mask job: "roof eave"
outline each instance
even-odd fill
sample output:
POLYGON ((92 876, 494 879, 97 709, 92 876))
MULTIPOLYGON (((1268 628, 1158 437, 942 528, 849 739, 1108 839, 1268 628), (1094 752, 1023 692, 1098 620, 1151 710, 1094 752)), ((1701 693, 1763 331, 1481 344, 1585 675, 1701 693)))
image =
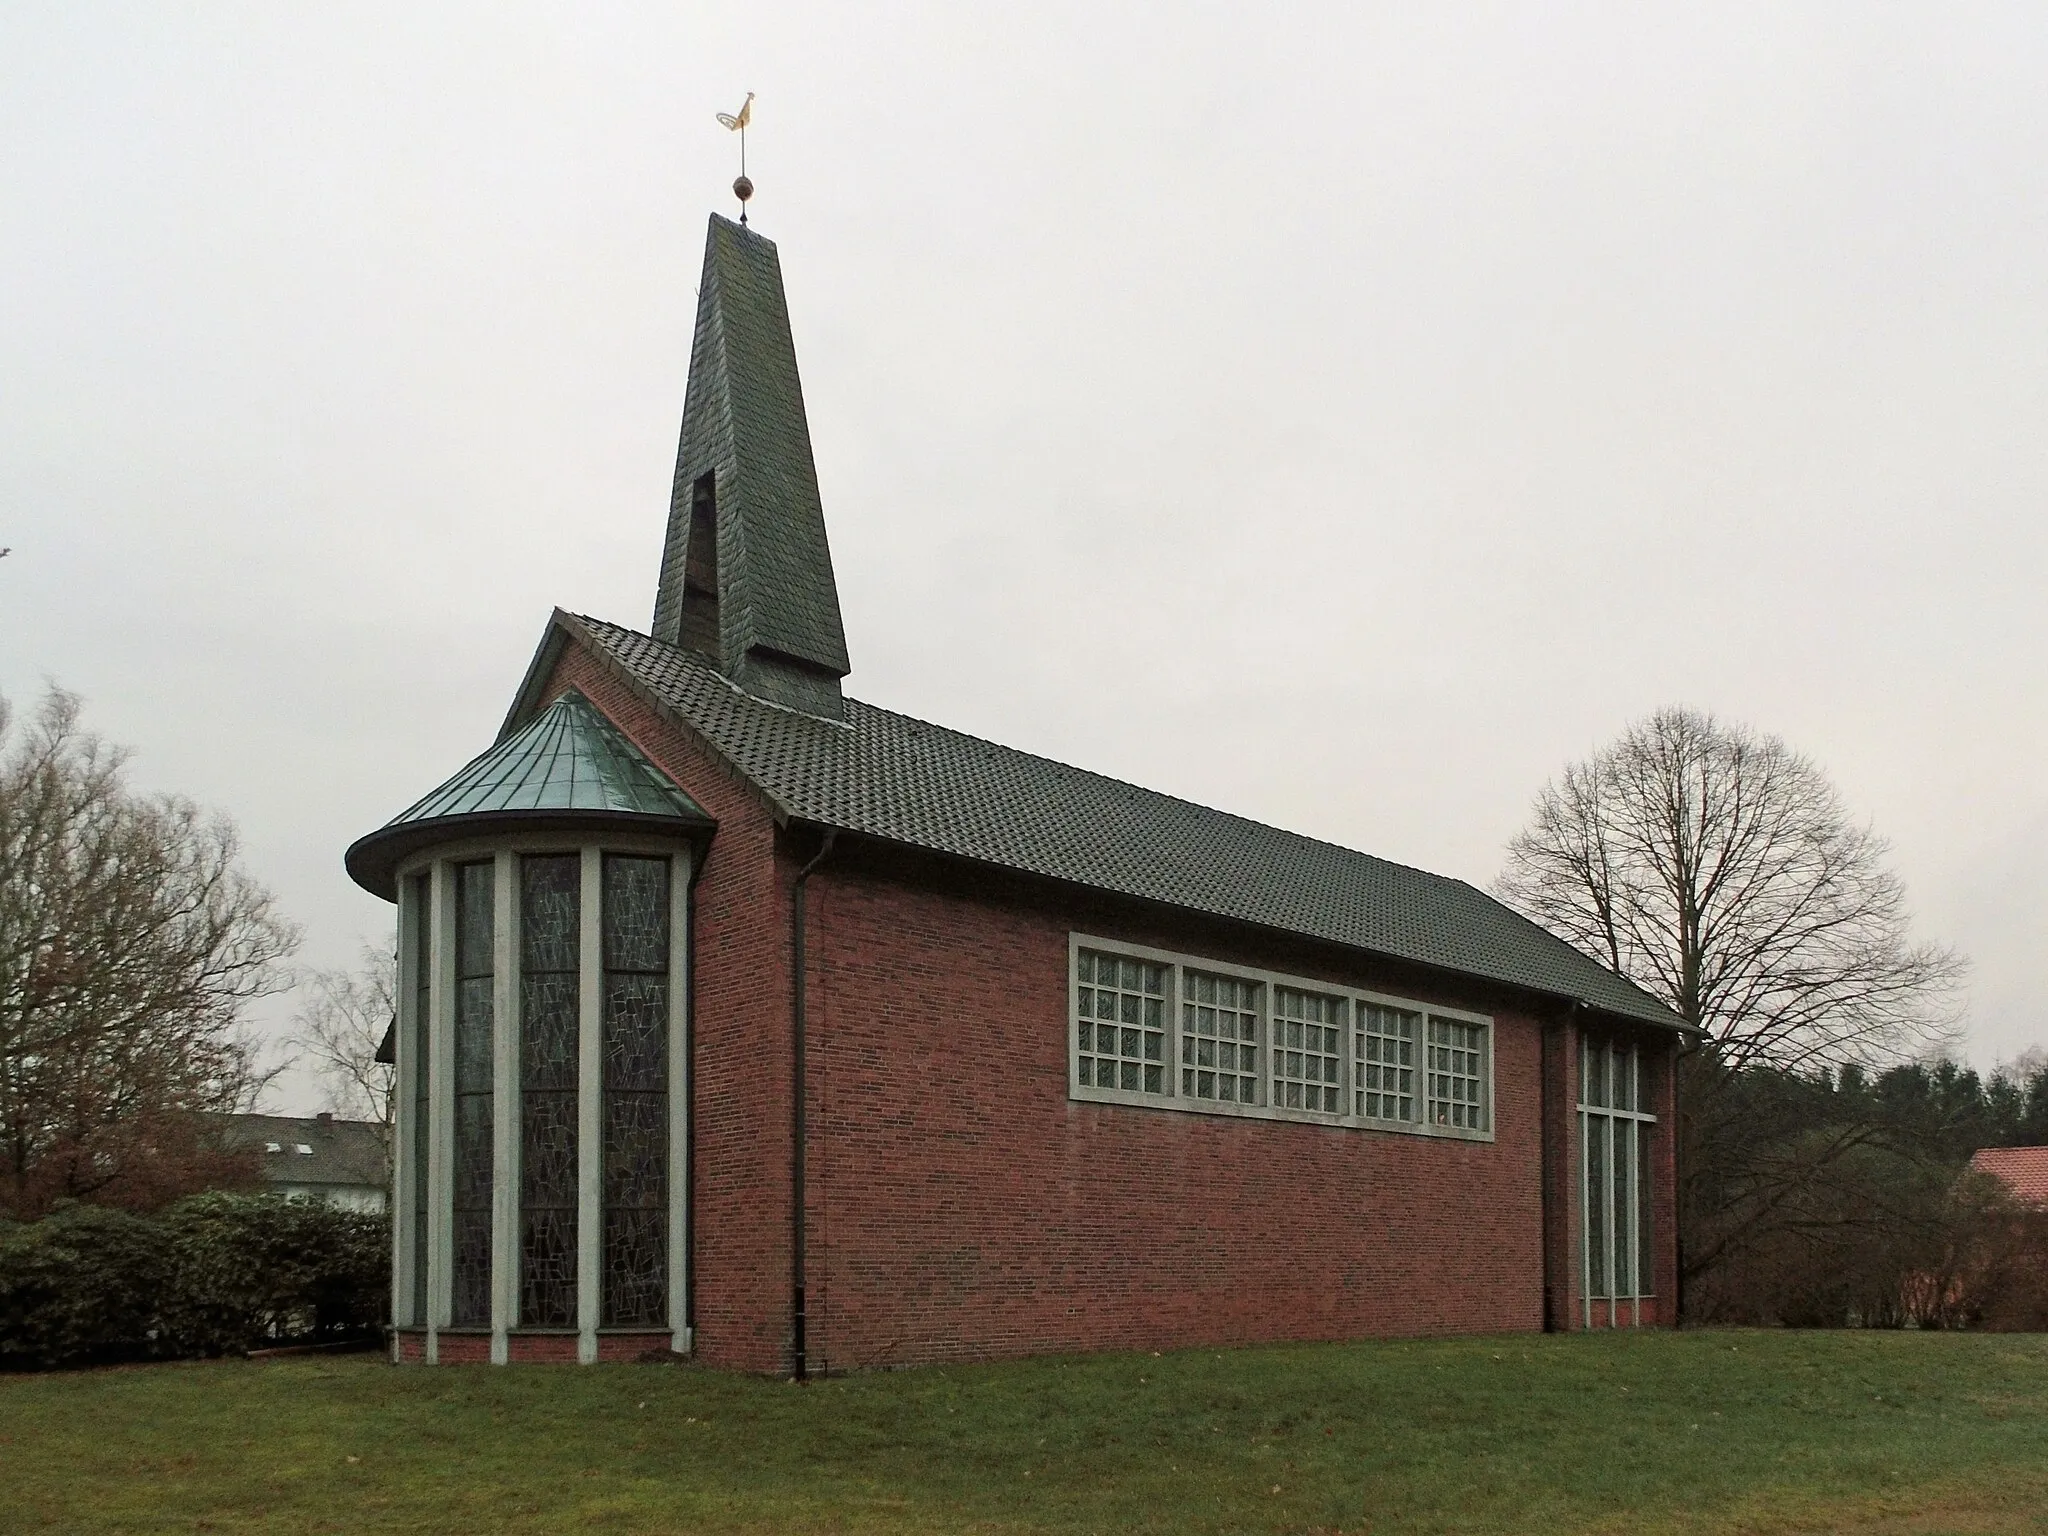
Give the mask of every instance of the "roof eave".
POLYGON ((629 833, 670 838, 690 843, 702 850, 718 826, 712 818, 587 809, 546 808, 480 812, 388 825, 355 841, 343 858, 348 875, 363 889, 387 901, 397 901, 396 871, 400 864, 417 852, 459 841, 532 832, 548 835, 588 832, 600 834, 629 833))

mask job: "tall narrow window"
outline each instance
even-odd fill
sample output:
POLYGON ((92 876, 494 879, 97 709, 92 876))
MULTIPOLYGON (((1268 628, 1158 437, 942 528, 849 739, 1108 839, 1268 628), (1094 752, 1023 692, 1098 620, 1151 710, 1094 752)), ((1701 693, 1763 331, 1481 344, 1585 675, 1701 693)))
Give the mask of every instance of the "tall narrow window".
POLYGON ((1432 1123, 1467 1129, 1484 1129, 1483 1076, 1484 1029, 1479 1025, 1432 1015, 1428 1020, 1427 1077, 1429 1117, 1432 1123))
POLYGON ((491 1263, 491 1201, 493 1177, 494 867, 490 860, 456 866, 456 973, 454 1021, 454 1157, 452 1173, 451 1324, 460 1329, 490 1325, 491 1263))
POLYGON ((606 1327, 660 1326, 665 1321, 668 1265, 668 1030, 670 1003, 670 867, 668 859, 606 855, 602 869, 603 1041, 603 1180, 602 1321, 606 1327))
POLYGON ((1165 1094, 1165 969, 1162 965, 1085 949, 1077 956, 1076 1033, 1079 1079, 1084 1085, 1152 1094, 1165 1094))
POLYGON ((520 938, 520 1322, 528 1328, 567 1328, 576 1325, 578 1064, 581 856, 574 854, 530 856, 521 859, 520 938))
POLYGON ((1354 1115, 1403 1123, 1415 1120, 1415 1078, 1419 1017, 1415 1012, 1363 1001, 1357 1006, 1354 1039, 1354 1115))
POLYGON ((1636 1192, 1637 1231, 1635 1245, 1637 1260, 1639 1294, 1646 1296, 1655 1294, 1653 1223, 1653 1206, 1651 1169, 1654 1122, 1644 1119, 1636 1122, 1637 1163, 1636 1192))
POLYGON ((1583 1288, 1592 1322, 1591 1302, 1599 1300, 1615 1303, 1603 1320, 1610 1322, 1632 1321, 1621 1305, 1652 1295, 1651 1155, 1656 1119, 1648 1110, 1644 1059, 1633 1046, 1583 1038, 1579 1053, 1583 1288))
POLYGON ((1595 1299, 1612 1296, 1611 1198, 1608 1171, 1612 1121, 1607 1116, 1592 1116, 1586 1142, 1586 1204, 1587 1294, 1595 1299))
POLYGON ((1270 1048, 1273 1082, 1271 1103, 1277 1107, 1298 1108, 1332 1114, 1340 1112, 1340 1060, 1343 999, 1285 987, 1275 987, 1270 1048))
POLYGON ((430 1111, 429 1082, 431 995, 433 964, 431 874, 424 873, 411 877, 409 887, 413 940, 413 982, 408 1145, 411 1174, 411 1320, 416 1327, 428 1322, 428 1291, 429 1127, 430 1111))

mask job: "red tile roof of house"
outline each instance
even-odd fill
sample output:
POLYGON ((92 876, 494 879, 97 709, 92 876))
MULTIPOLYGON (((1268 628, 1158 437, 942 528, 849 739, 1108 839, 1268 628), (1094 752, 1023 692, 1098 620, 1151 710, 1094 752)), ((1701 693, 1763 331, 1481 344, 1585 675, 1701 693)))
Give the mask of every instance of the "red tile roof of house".
POLYGON ((2019 1200, 2031 1204, 2048 1206, 2048 1146, 2014 1148, 1985 1148, 1973 1154, 1971 1165, 1974 1170, 1992 1175, 2005 1183, 2019 1200))

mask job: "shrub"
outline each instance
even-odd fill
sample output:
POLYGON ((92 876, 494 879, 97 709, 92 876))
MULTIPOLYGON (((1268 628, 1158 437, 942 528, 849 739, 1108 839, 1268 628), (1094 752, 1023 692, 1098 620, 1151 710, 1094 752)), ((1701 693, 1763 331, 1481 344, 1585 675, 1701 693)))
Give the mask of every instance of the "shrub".
POLYGON ((0 1227, 0 1364, 11 1366, 78 1364, 147 1357, 163 1343, 156 1314, 170 1275, 160 1231, 151 1221, 116 1209, 65 1203, 39 1222, 0 1227))
POLYGON ((230 1353, 277 1343, 341 1338, 374 1330, 386 1313, 389 1279, 389 1230, 385 1218, 277 1196, 214 1193, 187 1198, 153 1219, 95 1206, 66 1205, 36 1223, 0 1227, 0 1364, 16 1368, 230 1353))
POLYGON ((182 1353, 213 1355, 276 1341, 332 1337, 374 1328, 388 1312, 389 1230, 385 1218, 277 1196, 214 1193, 192 1197, 170 1208, 159 1221, 174 1278, 164 1321, 182 1353))
POLYGON ((1988 1259, 1972 1286, 1984 1326, 1995 1331, 2048 1331, 2048 1209, 2010 1207, 1999 1224, 1988 1259))

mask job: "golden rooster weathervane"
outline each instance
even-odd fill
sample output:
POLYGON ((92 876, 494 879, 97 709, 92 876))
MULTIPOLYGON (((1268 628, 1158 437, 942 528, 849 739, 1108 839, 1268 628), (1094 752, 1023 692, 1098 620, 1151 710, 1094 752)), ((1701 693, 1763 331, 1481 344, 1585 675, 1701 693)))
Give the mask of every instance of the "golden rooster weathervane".
POLYGON ((734 114, 716 113, 718 122, 727 129, 738 133, 740 145, 740 174, 733 184, 733 190, 741 205, 740 222, 744 226, 747 222, 746 204, 753 194, 753 185, 746 173, 745 144, 745 131, 750 122, 755 93, 750 91, 738 112, 734 114))

